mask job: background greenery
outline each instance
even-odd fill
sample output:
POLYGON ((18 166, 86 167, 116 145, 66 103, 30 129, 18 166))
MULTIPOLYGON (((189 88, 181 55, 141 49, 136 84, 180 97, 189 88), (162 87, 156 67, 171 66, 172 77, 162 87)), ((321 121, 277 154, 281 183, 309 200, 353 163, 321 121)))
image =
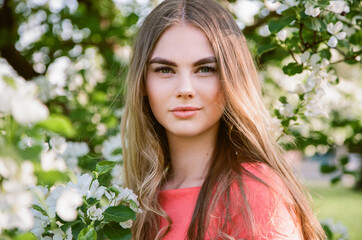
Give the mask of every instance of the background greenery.
MULTIPOLYGON (((60 136, 71 142, 85 142, 89 148, 89 153, 78 157, 76 167, 68 167, 68 171, 94 171, 98 162, 120 154, 122 150, 116 147, 106 152, 111 139, 119 133, 119 123, 122 116, 123 89, 133 36, 142 20, 159 1, 83 0, 0 0, 0 70, 2 80, 10 84, 19 80, 34 83, 38 86, 36 94, 49 110, 49 116, 46 120, 32 124, 22 124, 15 121, 4 112, 0 116, 0 156, 10 156, 20 162, 25 159, 33 162, 38 184, 51 185, 59 181, 67 182, 71 177, 57 168, 49 171, 41 167, 41 142, 50 142, 53 137, 60 136), (29 136, 40 144, 30 144, 24 149, 18 144, 27 140, 29 136)), ((231 11, 247 38, 260 72, 265 102, 280 125, 276 131, 282 131, 287 137, 280 136, 280 142, 287 150, 298 149, 307 157, 315 156, 329 156, 320 160, 322 173, 332 174, 331 181, 338 184, 347 174, 353 176, 353 185, 356 192, 362 189, 361 168, 352 165, 351 152, 360 157, 362 148, 361 65, 361 2, 351 0, 343 1, 350 7, 338 13, 326 10, 330 1, 280 1, 289 8, 281 14, 276 13, 278 7, 267 1, 229 1, 218 1, 231 11), (302 61, 299 56, 306 52, 318 55, 329 62, 322 70, 328 73, 328 84, 322 88, 316 83, 309 92, 296 93, 295 88, 298 83, 308 84, 308 75, 316 67, 302 61), (327 30, 327 24, 342 21, 347 37, 339 41, 336 47, 327 46, 331 35, 327 30), (313 18, 304 12, 308 2, 323 10, 313 18), (307 96, 317 96, 323 106, 323 110, 310 109, 315 105, 307 96), (321 89, 326 93, 320 95, 321 89)), ((342 188, 314 187, 325 199, 316 198, 321 212, 319 218, 331 217, 348 225, 351 240, 360 235, 359 229, 352 226, 362 217, 358 211, 348 212, 349 208, 361 201, 361 195, 342 188)), ((100 177, 100 182, 106 184, 112 181, 112 176, 108 173, 100 177)))

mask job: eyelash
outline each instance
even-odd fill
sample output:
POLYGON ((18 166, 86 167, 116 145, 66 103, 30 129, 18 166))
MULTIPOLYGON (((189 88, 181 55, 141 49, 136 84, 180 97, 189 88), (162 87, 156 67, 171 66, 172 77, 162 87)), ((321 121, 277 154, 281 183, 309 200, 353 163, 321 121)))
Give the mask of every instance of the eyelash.
MULTIPOLYGON (((154 70, 156 72, 162 73, 163 74, 174 73, 173 69, 169 67, 167 67, 161 66, 163 67, 159 67, 154 70), (166 70, 169 72, 161 72, 165 70, 166 70)), ((206 68, 207 72, 200 72, 203 73, 212 72, 216 72, 216 68, 212 66, 209 66, 206 65, 199 67, 196 72, 198 72, 203 69, 205 70, 206 68)))
POLYGON ((158 67, 153 71, 158 72, 163 74, 167 74, 171 72, 174 72, 171 68, 167 67, 162 66, 164 67, 158 67), (170 71, 166 73, 161 71, 163 71, 163 70, 167 70, 170 71))
POLYGON ((197 72, 198 72, 202 69, 205 69, 203 70, 207 69, 208 71, 206 72, 216 72, 216 68, 212 66, 211 66, 203 65, 205 66, 200 66, 202 67, 198 68, 197 72))

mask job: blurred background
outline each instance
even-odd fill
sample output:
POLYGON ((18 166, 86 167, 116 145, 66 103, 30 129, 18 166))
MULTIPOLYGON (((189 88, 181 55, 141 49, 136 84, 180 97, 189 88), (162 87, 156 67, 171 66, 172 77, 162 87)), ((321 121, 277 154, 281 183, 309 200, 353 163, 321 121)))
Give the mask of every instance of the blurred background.
MULTIPOLYGON (((119 125, 122 114, 124 83, 131 50, 132 40, 142 20, 160 0, 105 0, 101 1, 83 0, 0 0, 0 77, 6 82, 30 82, 36 86, 36 94, 49 110, 49 120, 39 124, 70 141, 85 142, 89 148, 88 154, 67 161, 65 166, 71 170, 78 168, 92 170, 100 160, 115 157, 121 159, 120 142, 113 137, 119 135, 119 125)), ((360 63, 352 63, 341 62, 334 65, 338 79, 338 84, 326 86, 321 102, 329 116, 315 116, 299 120, 288 129, 288 137, 281 140, 287 151, 288 158, 297 176, 311 191, 314 201, 314 209, 319 219, 329 224, 334 232, 340 232, 341 236, 349 235, 348 239, 361 239, 362 231, 360 224, 362 217, 362 175, 361 171, 362 137, 362 69, 360 63)), ((260 72, 265 102, 272 111, 279 96, 286 96, 292 101, 289 96, 296 84, 306 77, 303 73, 292 76, 285 75, 281 68, 290 57, 288 51, 269 48, 267 54, 260 54, 259 46, 274 41, 267 27, 270 21, 278 17, 276 11, 278 4, 271 1, 240 0, 238 1, 219 1, 233 13, 238 24, 246 36, 260 72)), ((26 146, 32 146, 32 139, 40 138, 41 133, 33 133, 26 130, 18 132, 12 137, 26 146)), ((45 184, 49 180, 43 165, 34 167, 39 182, 45 184)), ((4 105, 9 97, 0 84, 0 110, 4 105)), ((5 126, 5 118, 0 115, 0 125, 5 126)), ((20 124, 11 128, 17 128, 22 129, 20 124)), ((332 52, 332 58, 338 55, 332 52)), ((1 146, 3 152, 7 150, 1 146)), ((59 167, 56 171, 62 172, 59 167)))

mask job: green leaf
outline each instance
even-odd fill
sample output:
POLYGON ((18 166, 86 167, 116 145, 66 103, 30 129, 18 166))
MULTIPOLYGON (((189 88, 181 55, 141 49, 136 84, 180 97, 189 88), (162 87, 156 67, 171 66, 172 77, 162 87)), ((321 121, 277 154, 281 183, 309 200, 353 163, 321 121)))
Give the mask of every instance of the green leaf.
POLYGON ((70 119, 63 115, 51 115, 49 118, 37 124, 39 126, 51 131, 70 138, 75 136, 76 132, 71 123, 70 119))
POLYGON ((68 181, 69 181, 69 176, 65 173, 58 171, 54 170, 46 171, 40 170, 36 170, 35 173, 36 176, 38 181, 37 183, 40 185, 46 185, 51 186, 58 182, 62 182, 64 183, 68 181))
POLYGON ((96 204, 101 201, 99 200, 98 200, 95 198, 89 198, 86 200, 89 206, 90 205, 91 206, 96 204))
POLYGON ((96 168, 96 172, 100 173, 98 174, 100 175, 110 172, 115 166, 117 163, 118 162, 108 161, 102 161, 98 163, 97 162, 96 168))
POLYGON ((127 26, 131 26, 137 23, 137 22, 139 18, 140 17, 136 14, 132 12, 131 14, 126 17, 126 24, 127 26))
POLYGON ((111 240, 130 240, 131 238, 131 230, 129 229, 124 229, 118 224, 120 223, 113 223, 115 222, 107 224, 103 227, 103 232, 105 236, 111 240))
POLYGON ((94 225, 91 225, 86 228, 82 229, 77 238, 77 240, 97 240, 97 234, 93 226, 94 225))
POLYGON ((287 104, 287 100, 286 96, 281 96, 279 99, 280 102, 284 104, 287 104))
POLYGON ((317 32, 325 31, 326 27, 326 24, 321 20, 317 18, 312 18, 308 17, 310 18, 305 19, 304 23, 306 26, 308 28, 314 31, 319 31, 317 32))
POLYGON ((92 102, 97 103, 102 103, 106 101, 107 99, 107 94, 101 91, 96 91, 92 93, 92 102))
POLYGON ((42 147, 40 146, 36 146, 32 147, 28 147, 24 149, 19 149, 19 153, 22 158, 25 159, 33 161, 37 161, 40 162, 40 156, 42 149, 42 147))
POLYGON ((137 202, 135 202, 132 200, 129 201, 130 206, 134 208, 134 209, 138 209, 138 207, 136 203, 137 202))
POLYGON ((267 44, 269 45, 263 45, 257 49, 257 52, 259 56, 260 56, 275 49, 276 47, 276 46, 272 44, 267 44))
POLYGON ((39 206, 34 204, 32 205, 33 209, 34 209, 40 212, 45 216, 49 216, 48 215, 45 210, 44 210, 39 206))
POLYGON ((107 189, 110 191, 116 193, 117 196, 120 192, 121 191, 117 190, 119 189, 113 186, 112 186, 107 189))
POLYGON ((28 232, 26 233, 25 233, 18 235, 17 236, 12 239, 14 240, 37 240, 37 237, 32 233, 28 232))
POLYGON ((334 172, 337 170, 337 167, 334 165, 323 164, 322 166, 321 164, 320 171, 325 174, 326 174, 334 172))
POLYGON ((331 183, 334 185, 338 183, 341 179, 341 176, 337 176, 331 179, 331 183))
POLYGON ((278 32, 286 26, 290 24, 294 19, 295 21, 295 16, 284 16, 286 17, 278 18, 280 19, 270 21, 269 26, 269 31, 272 33, 276 33, 278 32))
POLYGON ((362 44, 362 31, 356 31, 356 33, 352 34, 349 39, 349 41, 351 44, 360 45, 362 44))
POLYGON ((103 214, 104 218, 105 221, 122 222, 123 222, 127 221, 131 219, 134 220, 136 219, 136 215, 133 211, 133 210, 126 206, 122 205, 118 206, 114 206, 107 208, 103 214))
POLYGON ((286 119, 288 120, 283 120, 281 123, 281 124, 284 128, 288 128, 289 127, 290 119, 286 119))
POLYGON ((80 220, 76 220, 78 221, 68 222, 64 224, 60 227, 63 232, 65 232, 71 227, 80 223, 82 223, 82 221, 80 220))
POLYGON ((10 76, 6 75, 3 75, 2 78, 4 82, 15 89, 16 89, 16 83, 14 79, 10 76))
POLYGON ((329 60, 330 60, 331 56, 331 54, 329 48, 321 50, 319 54, 320 54, 321 58, 325 58, 329 60))
POLYGON ((77 239, 79 234, 80 234, 81 230, 86 226, 81 220, 80 222, 78 222, 72 226, 71 231, 72 229, 72 234, 74 239, 77 239))
POLYGON ((333 239, 333 233, 329 226, 325 224, 322 224, 322 227, 328 238, 329 239, 333 239))
POLYGON ((294 63, 289 63, 288 65, 283 67, 283 72, 288 75, 291 76, 302 72, 303 70, 303 65, 298 64, 293 62, 294 63))
POLYGON ((348 156, 344 156, 340 158, 339 161, 343 167, 344 166, 347 164, 348 164, 349 160, 349 157, 348 156))
POLYGON ((111 154, 112 155, 117 155, 122 154, 123 150, 122 152, 122 148, 118 148, 114 150, 111 154))

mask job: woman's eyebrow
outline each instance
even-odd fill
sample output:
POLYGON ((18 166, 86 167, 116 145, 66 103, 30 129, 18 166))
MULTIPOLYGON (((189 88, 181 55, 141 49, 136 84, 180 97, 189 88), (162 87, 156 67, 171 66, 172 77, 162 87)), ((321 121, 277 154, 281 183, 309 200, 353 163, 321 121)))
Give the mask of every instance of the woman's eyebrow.
POLYGON ((216 62, 216 57, 206 57, 208 58, 203 58, 197 61, 193 64, 194 67, 197 66, 204 64, 211 63, 216 63, 217 61, 216 62))
POLYGON ((176 66, 178 65, 174 62, 163 58, 157 57, 154 58, 149 61, 149 64, 157 63, 159 64, 163 64, 171 66, 176 66))
MULTIPOLYGON (((157 63, 159 64, 163 64, 171 66, 175 66, 176 68, 177 64, 176 63, 170 60, 158 57, 155 57, 149 61, 149 64, 157 63)), ((199 60, 194 63, 193 62, 193 67, 198 66, 203 64, 212 63, 216 63, 216 57, 212 57, 214 56, 210 57, 203 58, 199 60)))

